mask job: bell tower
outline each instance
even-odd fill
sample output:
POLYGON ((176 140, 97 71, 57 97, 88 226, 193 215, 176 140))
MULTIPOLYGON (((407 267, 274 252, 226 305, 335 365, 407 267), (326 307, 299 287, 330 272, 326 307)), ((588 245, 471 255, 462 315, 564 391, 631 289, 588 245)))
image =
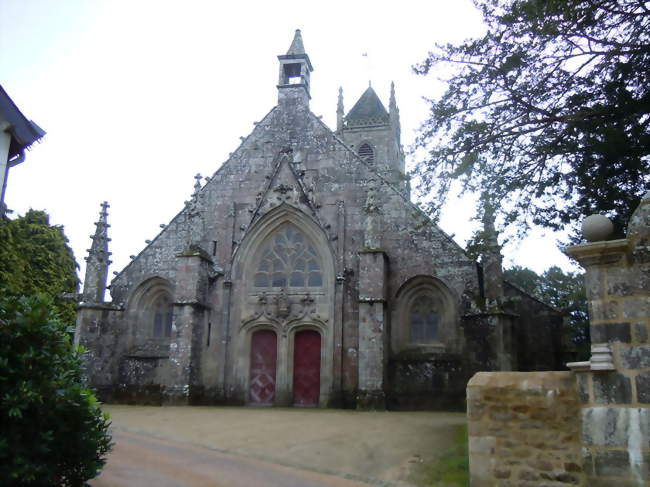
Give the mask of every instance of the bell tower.
POLYGON ((390 92, 389 110, 387 111, 375 91, 370 84, 366 90, 344 118, 343 114, 342 92, 339 93, 339 101, 337 105, 337 131, 346 143, 367 163, 373 166, 394 184, 405 184, 405 158, 400 139, 401 133, 400 126, 399 111, 396 100, 394 83, 391 83, 390 92))
POLYGON ((298 101, 308 106, 310 95, 310 75, 313 70, 309 57, 305 52, 300 29, 297 29, 288 51, 285 55, 278 55, 279 64, 278 101, 281 104, 289 100, 298 101))

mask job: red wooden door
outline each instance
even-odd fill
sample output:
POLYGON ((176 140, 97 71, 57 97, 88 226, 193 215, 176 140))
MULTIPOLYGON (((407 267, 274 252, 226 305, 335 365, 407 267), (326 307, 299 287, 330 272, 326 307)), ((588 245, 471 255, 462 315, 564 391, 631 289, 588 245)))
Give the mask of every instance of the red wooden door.
POLYGON ((306 330, 295 333, 294 352, 293 393, 293 399, 294 405, 301 406, 317 406, 319 401, 320 381, 321 338, 318 332, 311 330, 306 330))
POLYGON ((254 333, 251 340, 250 373, 250 402, 254 404, 269 405, 273 403, 275 394, 276 372, 277 350, 277 338, 275 332, 268 330, 261 330, 254 333))

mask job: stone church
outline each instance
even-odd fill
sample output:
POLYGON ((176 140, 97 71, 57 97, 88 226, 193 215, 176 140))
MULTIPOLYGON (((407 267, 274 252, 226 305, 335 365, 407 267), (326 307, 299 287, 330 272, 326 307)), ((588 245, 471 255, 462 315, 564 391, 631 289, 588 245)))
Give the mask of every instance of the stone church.
POLYGON ((278 103, 203 186, 198 176, 191 200, 110 283, 111 302, 104 299, 109 264, 107 206, 104 202, 90 251, 76 329, 76 342, 86 347, 87 375, 104 401, 152 404, 230 404, 410 409, 463 407, 466 382, 478 370, 553 370, 561 366, 562 319, 558 312, 503 281, 497 240, 479 264, 411 203, 403 149, 400 142, 400 118, 393 85, 387 109, 371 86, 346 114, 340 91, 335 132, 309 111, 312 65, 298 30, 287 53, 279 56, 278 103))

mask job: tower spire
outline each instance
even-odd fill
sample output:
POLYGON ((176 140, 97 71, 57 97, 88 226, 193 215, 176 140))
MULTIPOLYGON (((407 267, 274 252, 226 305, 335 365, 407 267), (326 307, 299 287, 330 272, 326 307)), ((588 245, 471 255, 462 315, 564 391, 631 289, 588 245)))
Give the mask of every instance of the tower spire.
POLYGON ((306 55, 303 42, 300 29, 296 29, 293 40, 286 55, 306 55))
POLYGON ((486 190, 482 195, 483 207, 483 219, 484 247, 481 255, 484 276, 485 296, 488 302, 488 306, 499 306, 503 298, 503 280, 502 257, 498 240, 498 234, 495 228, 495 212, 493 202, 486 190))
POLYGON ((110 241, 107 230, 110 225, 107 222, 108 211, 107 210, 110 206, 105 200, 101 205, 99 220, 95 223, 96 227, 95 233, 91 236, 92 242, 91 247, 88 251, 88 255, 85 259, 87 263, 86 268, 82 298, 83 302, 102 303, 104 300, 104 296, 107 282, 108 270, 110 263, 109 257, 111 254, 108 250, 108 242, 110 241))
POLYGON ((293 40, 286 54, 277 56, 280 64, 278 88, 279 92, 279 104, 285 103, 292 104, 297 103, 301 105, 308 105, 310 97, 310 74, 313 70, 309 57, 305 51, 300 29, 296 29, 293 40))
POLYGON ((399 145, 401 138, 401 127, 399 113, 399 109, 396 102, 395 91, 395 84, 391 81, 390 97, 389 104, 389 110, 390 122, 393 129, 399 145))
POLYGON ((342 87, 339 87, 338 95, 337 108, 336 115, 337 113, 337 132, 341 132, 343 128, 344 112, 343 91, 342 87))

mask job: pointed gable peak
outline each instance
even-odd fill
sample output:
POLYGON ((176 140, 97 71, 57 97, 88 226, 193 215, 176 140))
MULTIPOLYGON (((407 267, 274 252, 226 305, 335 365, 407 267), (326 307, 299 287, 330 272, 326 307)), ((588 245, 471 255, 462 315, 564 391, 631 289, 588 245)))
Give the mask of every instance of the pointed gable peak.
POLYGON ((302 38, 300 29, 296 29, 294 37, 292 42, 286 55, 295 55, 306 54, 302 38))
POLYGON ((389 115, 373 88, 369 86, 356 103, 345 118, 346 124, 349 126, 356 125, 385 124, 389 122, 389 115))

